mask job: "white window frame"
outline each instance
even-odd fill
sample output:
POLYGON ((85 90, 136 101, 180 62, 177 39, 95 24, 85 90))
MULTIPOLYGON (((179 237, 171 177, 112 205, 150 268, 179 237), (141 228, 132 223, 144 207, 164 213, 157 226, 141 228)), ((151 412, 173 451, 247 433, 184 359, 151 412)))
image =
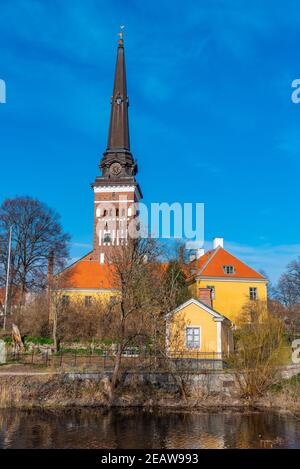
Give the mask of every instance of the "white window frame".
MULTIPOLYGON (((197 350, 201 349, 201 326, 197 325, 189 325, 185 327, 185 345, 186 349, 191 350, 197 350), (187 332, 188 334, 188 329, 198 329, 199 333, 199 345, 197 346, 189 347, 191 346, 188 346, 187 336, 188 338, 187 332)), ((193 343, 195 335, 193 332, 193 343)))
POLYGON ((233 265, 223 265, 223 270, 226 275, 233 275, 235 273, 235 269, 233 265), (230 268, 233 270, 230 272, 228 272, 229 267, 230 268))
POLYGON ((92 304, 92 296, 90 295, 85 295, 84 299, 85 305, 85 307, 90 307, 92 304))
POLYGON ((258 299, 258 291, 257 287, 249 287, 249 296, 250 300, 253 300, 254 301, 258 299), (252 292, 253 290, 253 294, 255 291, 255 295, 253 297, 252 292))

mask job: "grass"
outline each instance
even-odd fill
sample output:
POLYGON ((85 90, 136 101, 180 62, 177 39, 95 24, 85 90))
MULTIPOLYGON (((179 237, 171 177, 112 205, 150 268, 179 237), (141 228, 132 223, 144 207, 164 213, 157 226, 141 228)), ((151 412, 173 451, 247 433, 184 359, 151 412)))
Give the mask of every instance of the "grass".
POLYGON ((39 337, 30 336, 26 336, 24 342, 26 343, 24 344, 31 343, 32 343, 36 345, 52 345, 54 340, 47 337, 37 336, 39 337))
MULTIPOLYGON (((91 355, 91 351, 90 349, 82 348, 78 349, 66 348, 62 348, 58 353, 57 351, 57 355, 63 354, 84 355, 91 355)), ((103 355, 104 353, 105 352, 101 349, 94 349, 93 351, 93 355, 103 355)))
POLYGON ((300 397, 300 373, 296 375, 295 375, 288 379, 280 381, 281 382, 272 385, 270 389, 274 392, 278 393, 288 388, 298 393, 300 397))

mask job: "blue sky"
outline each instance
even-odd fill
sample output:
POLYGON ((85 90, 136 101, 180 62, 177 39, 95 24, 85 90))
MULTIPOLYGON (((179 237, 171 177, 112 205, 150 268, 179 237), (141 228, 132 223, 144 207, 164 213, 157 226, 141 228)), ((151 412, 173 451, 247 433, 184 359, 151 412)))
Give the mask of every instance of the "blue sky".
POLYGON ((25 194, 39 198, 61 214, 63 226, 72 236, 71 254, 74 259, 90 249, 92 239, 93 195, 89 185, 99 172, 98 164, 106 145, 118 30, 121 23, 126 25, 125 39, 132 151, 139 164, 139 180, 146 202, 205 202, 205 236, 208 247, 213 236, 224 236, 226 247, 257 269, 264 269, 274 281, 288 262, 298 256, 300 251, 300 221, 298 216, 300 153, 300 106, 291 102, 291 81, 300 77, 299 55, 300 5, 298 1, 212 0, 173 2, 162 0, 145 1, 59 0, 1 0, 0 23, 0 78, 6 81, 8 102, 0 107, 1 203, 4 198, 25 194))

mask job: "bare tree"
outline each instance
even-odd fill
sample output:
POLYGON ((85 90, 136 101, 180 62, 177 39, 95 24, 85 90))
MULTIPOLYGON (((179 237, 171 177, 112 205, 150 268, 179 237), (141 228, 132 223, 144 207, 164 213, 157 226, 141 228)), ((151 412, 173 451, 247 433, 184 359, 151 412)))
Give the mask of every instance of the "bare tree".
MULTIPOLYGON (((110 384, 109 395, 109 401, 113 402, 116 389, 120 374, 122 357, 126 348, 134 343, 140 342, 141 343, 145 342, 146 338, 152 335, 152 330, 148 329, 149 323, 150 311, 155 308, 156 303, 155 276, 155 270, 161 251, 160 247, 154 239, 150 238, 141 238, 137 239, 129 239, 127 244, 114 248, 109 260, 111 266, 113 286, 120 291, 116 297, 114 307, 115 315, 115 319, 110 325, 108 333, 115 336, 117 340, 117 350, 115 355, 114 366, 110 384)), ((107 312, 111 315, 111 310, 107 312)))
POLYGON ((64 233, 60 221, 59 215, 43 203, 35 199, 28 197, 18 197, 11 199, 6 199, 2 204, 0 208, 0 283, 4 284, 5 274, 7 267, 7 243, 10 227, 12 227, 12 247, 10 283, 16 287, 20 295, 20 301, 23 302, 25 293, 34 290, 44 288, 47 283, 47 272, 48 258, 51 252, 55 252, 55 257, 56 267, 61 268, 68 256, 68 243, 70 238, 68 234, 64 233))
POLYGON ((293 304, 300 303, 300 259, 297 259, 288 264, 286 272, 282 274, 280 278, 276 289, 277 293, 277 297, 285 306, 289 306, 293 304))
POLYGON ((240 389, 242 397, 247 398, 251 401, 256 397, 263 395, 269 386, 276 381, 278 366, 282 364, 285 360, 284 335, 284 329, 283 322, 272 314, 266 309, 266 305, 261 302, 251 302, 251 304, 245 306, 240 317, 240 326, 236 333, 235 342, 236 340, 235 352, 230 358, 230 363, 236 376, 240 389))
POLYGON ((288 264, 286 272, 282 274, 274 291, 274 298, 284 306, 285 310, 285 322, 289 331, 292 335, 300 330, 300 259, 297 259, 288 264))

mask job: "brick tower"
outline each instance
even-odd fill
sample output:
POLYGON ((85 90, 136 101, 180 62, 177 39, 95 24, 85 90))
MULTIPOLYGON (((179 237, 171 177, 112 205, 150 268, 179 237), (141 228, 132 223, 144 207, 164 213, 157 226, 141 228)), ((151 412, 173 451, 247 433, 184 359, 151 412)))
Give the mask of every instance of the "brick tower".
POLYGON ((109 261, 111 251, 114 247, 125 244, 130 234, 129 225, 133 226, 138 214, 137 205, 142 196, 141 191, 135 177, 137 173, 137 165, 130 150, 130 144, 128 118, 128 109, 129 103, 127 94, 125 60, 124 53, 124 42, 121 34, 118 44, 113 93, 111 101, 111 113, 107 148, 100 162, 101 176, 97 176, 92 186, 94 193, 94 229, 93 260, 103 263, 109 261))

